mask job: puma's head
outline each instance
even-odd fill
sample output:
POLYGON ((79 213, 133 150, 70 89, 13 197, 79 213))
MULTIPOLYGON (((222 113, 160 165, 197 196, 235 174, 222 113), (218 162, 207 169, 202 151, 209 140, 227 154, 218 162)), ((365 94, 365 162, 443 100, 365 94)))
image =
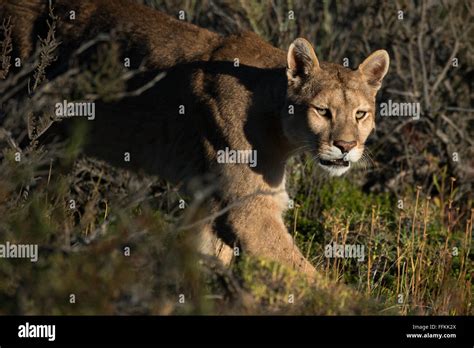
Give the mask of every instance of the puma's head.
POLYGON ((340 65, 322 62, 320 63, 310 43, 304 39, 299 38, 294 41, 289 48, 287 74, 288 80, 287 103, 282 115, 284 133, 295 150, 307 150, 314 153, 320 166, 329 171, 330 175, 341 175, 363 156, 365 141, 374 128, 375 124, 375 96, 388 69, 389 63, 389 56, 385 50, 378 50, 373 53, 355 70, 348 69, 340 65))

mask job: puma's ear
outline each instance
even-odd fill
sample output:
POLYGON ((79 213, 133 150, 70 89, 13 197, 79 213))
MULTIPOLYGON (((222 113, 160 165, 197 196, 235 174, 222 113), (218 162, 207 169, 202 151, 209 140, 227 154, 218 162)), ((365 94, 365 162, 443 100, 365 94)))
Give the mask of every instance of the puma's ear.
POLYGON ((374 52, 362 62, 358 68, 366 78, 369 84, 377 89, 379 89, 381 85, 381 82, 388 70, 389 64, 389 57, 388 53, 384 50, 378 50, 374 52))
POLYGON ((289 48, 287 57, 288 71, 288 77, 291 78, 307 76, 319 68, 319 62, 317 58, 313 48, 310 43, 306 40, 302 38, 298 38, 293 41, 289 48))

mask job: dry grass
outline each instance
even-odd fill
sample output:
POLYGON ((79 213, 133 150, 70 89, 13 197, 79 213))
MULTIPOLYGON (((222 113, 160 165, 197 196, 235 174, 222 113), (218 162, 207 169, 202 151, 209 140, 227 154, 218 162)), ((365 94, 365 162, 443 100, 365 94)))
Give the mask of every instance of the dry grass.
POLYGON ((297 173, 293 176, 300 179, 290 185, 294 188, 299 212, 290 213, 288 220, 294 224, 298 242, 329 279, 351 285, 363 293, 384 303, 388 308, 397 307, 404 314, 468 315, 472 313, 472 292, 471 285, 473 262, 470 252, 472 237, 473 210, 471 201, 455 200, 456 190, 453 179, 445 176, 438 179, 447 191, 433 198, 423 192, 421 187, 409 188, 403 197, 390 194, 366 194, 347 180, 334 179, 316 188, 311 180, 297 173), (351 259, 339 258, 328 259, 324 255, 324 246, 334 242, 344 245, 360 244, 366 248, 366 260, 361 263, 351 259))

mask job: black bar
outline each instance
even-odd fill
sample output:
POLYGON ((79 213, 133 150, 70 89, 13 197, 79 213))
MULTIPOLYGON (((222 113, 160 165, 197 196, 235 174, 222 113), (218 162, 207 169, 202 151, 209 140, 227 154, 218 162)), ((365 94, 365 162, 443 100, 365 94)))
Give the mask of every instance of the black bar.
POLYGON ((472 347, 474 340, 474 317, 401 317, 387 316, 353 317, 341 316, 333 317, 247 316, 225 316, 221 317, 207 316, 75 316, 64 317, 28 316, 0 316, 0 344, 2 348, 18 344, 40 343, 44 345, 71 344, 124 344, 128 345, 149 344, 206 344, 249 344, 270 345, 283 344, 287 345, 306 344, 313 346, 317 344, 337 344, 352 345, 363 344, 380 345, 381 343, 393 345, 439 346, 439 345, 472 347), (49 342, 47 338, 18 338, 20 325, 37 325, 55 325, 55 340, 49 342), (455 334, 456 338, 407 338, 407 334, 455 334))

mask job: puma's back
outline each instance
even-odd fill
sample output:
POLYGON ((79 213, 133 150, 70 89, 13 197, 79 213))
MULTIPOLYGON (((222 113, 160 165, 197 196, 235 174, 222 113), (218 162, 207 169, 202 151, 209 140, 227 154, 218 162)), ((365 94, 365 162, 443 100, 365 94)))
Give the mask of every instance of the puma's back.
MULTIPOLYGON (((58 17, 56 35, 62 43, 59 48, 61 54, 66 55, 81 44, 87 41, 96 38, 98 34, 114 31, 123 44, 124 51, 140 59, 146 58, 148 66, 165 69, 183 62, 206 58, 220 43, 221 37, 217 34, 184 21, 178 20, 143 5, 138 4, 128 0, 56 0, 52 2, 54 15, 58 17)), ((12 34, 14 54, 24 59, 32 54, 38 37, 46 37, 48 31, 47 22, 50 12, 47 0, 0 0, 0 19, 10 19, 13 26, 12 34)))

